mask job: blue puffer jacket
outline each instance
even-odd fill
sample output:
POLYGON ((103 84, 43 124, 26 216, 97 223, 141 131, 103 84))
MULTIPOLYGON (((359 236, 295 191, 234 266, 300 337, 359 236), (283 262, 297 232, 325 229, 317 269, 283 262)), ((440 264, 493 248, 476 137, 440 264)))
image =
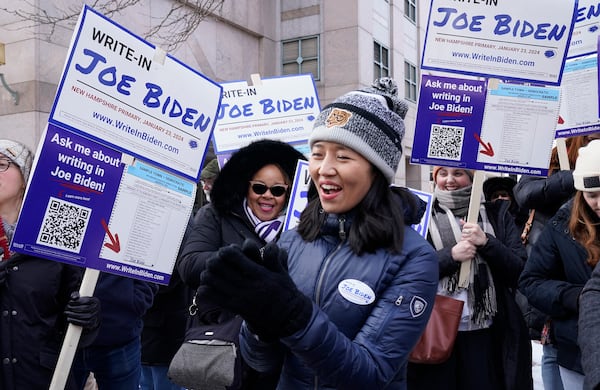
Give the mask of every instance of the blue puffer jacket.
MULTIPOLYGON (((402 254, 392 254, 384 250, 358 256, 352 252, 347 243, 338 237, 340 222, 336 216, 330 215, 319 236, 314 242, 305 242, 295 230, 284 232, 278 244, 288 251, 289 273, 301 291, 313 301, 313 314, 306 328, 280 340, 281 344, 267 344, 260 341, 243 326, 241 341, 242 354, 249 364, 261 372, 284 362, 278 389, 406 389, 406 365, 409 354, 423 331, 430 314, 437 288, 438 276, 438 261, 432 246, 412 229, 406 226, 402 254), (352 294, 357 291, 363 292, 366 304, 352 303, 352 294)), ((345 221, 345 231, 349 231, 350 221, 345 221)))
POLYGON ((551 316, 558 356, 558 362, 563 367, 583 373, 581 362, 581 354, 578 344, 578 298, 585 284, 591 277, 592 267, 586 263, 587 253, 584 247, 574 240, 568 229, 568 222, 572 207, 574 201, 570 200, 563 206, 559 210, 546 226, 536 242, 519 280, 519 288, 528 299, 530 303, 551 316))

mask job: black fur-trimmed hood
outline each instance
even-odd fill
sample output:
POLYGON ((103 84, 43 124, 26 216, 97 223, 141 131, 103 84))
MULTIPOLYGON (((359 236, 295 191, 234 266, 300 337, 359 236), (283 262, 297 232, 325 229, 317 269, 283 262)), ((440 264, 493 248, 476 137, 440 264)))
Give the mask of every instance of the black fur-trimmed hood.
POLYGON ((239 209, 247 193, 248 183, 257 171, 269 164, 279 165, 286 173, 290 180, 293 180, 298 159, 306 160, 304 155, 288 144, 280 141, 270 140, 260 140, 252 143, 236 151, 223 167, 216 180, 211 191, 211 202, 219 213, 224 213, 239 209))

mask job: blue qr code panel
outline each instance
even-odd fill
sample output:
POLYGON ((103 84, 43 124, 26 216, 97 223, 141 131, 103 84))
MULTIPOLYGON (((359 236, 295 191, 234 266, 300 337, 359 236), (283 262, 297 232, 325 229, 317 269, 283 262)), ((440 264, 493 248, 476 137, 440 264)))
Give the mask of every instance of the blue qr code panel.
POLYGON ((89 221, 92 209, 56 198, 50 197, 38 236, 37 243, 59 249, 65 250, 70 252, 79 253, 82 243, 89 221))
POLYGON ((430 158, 437 158, 453 160, 457 161, 461 160, 463 143, 464 141, 465 127, 460 127, 434 124, 431 127, 427 156, 430 158))

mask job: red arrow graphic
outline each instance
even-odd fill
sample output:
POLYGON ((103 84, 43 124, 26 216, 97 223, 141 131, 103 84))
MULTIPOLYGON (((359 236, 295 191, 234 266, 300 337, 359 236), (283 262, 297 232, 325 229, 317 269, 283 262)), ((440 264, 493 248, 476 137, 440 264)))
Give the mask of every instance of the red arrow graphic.
POLYGON ((490 143, 488 142, 487 144, 482 141, 479 135, 480 134, 474 133, 474 135, 477 141, 483 146, 484 150, 481 150, 480 153, 490 156, 494 156, 494 151, 490 143))
POLYGON ((109 243, 104 243, 104 246, 112 250, 117 253, 120 252, 120 243, 119 239, 118 234, 115 233, 114 237, 109 230, 109 229, 105 220, 101 218, 101 223, 104 229, 108 235, 111 242, 109 243))

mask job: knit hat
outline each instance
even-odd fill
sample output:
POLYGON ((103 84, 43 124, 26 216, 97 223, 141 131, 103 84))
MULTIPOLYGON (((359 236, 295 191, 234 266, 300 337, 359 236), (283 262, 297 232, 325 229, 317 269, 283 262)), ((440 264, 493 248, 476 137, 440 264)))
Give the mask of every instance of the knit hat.
POLYGON ((493 194, 499 191, 506 191, 512 200, 514 197, 513 192, 513 188, 516 184, 516 182, 513 178, 509 177, 501 177, 491 177, 485 180, 483 184, 483 191, 486 201, 490 201, 493 194))
POLYGON ((29 174, 31 169, 33 160, 33 156, 30 150, 24 145, 18 142, 10 140, 4 139, 0 139, 0 153, 9 159, 18 166, 22 174, 25 183, 27 183, 29 174))
MULTIPOLYGON (((434 184, 436 181, 437 175, 440 169, 445 168, 447 167, 438 166, 434 166, 432 172, 432 177, 434 184)), ((468 169, 462 168, 454 168, 456 169, 460 169, 464 170, 466 174, 470 177, 471 183, 473 180, 473 171, 468 169)))
POLYGON ((309 139, 310 148, 316 141, 328 141, 338 143, 348 147, 359 153, 381 171, 388 181, 392 184, 402 153, 401 142, 405 132, 404 119, 408 108, 407 104, 397 96, 398 89, 394 80, 386 77, 374 81, 371 87, 364 89, 350 92, 337 98, 330 104, 323 108, 315 121, 313 130, 309 139))
POLYGON ((579 148, 579 152, 573 173, 574 185, 577 190, 587 192, 593 192, 600 191, 600 140, 592 140, 587 146, 579 148))
POLYGON ((204 180, 212 178, 214 178, 218 175, 220 171, 218 161, 217 159, 213 159, 202 169, 201 173, 200 178, 204 180))

